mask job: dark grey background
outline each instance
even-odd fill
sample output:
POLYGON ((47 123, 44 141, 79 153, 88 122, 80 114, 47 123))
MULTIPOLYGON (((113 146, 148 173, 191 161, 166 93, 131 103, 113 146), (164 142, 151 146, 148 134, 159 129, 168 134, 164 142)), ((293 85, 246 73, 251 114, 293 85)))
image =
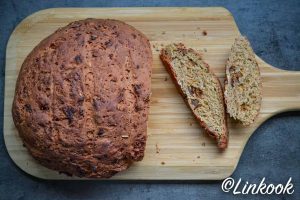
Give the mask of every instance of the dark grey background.
POLYGON ((150 2, 145 0, 125 1, 114 0, 106 1, 97 1, 79 0, 75 1, 63 0, 41 1, 30 0, 10 1, 0 0, 0 65, 1 69, 0 94, 1 131, 0 144, 0 200, 15 199, 21 200, 30 199, 73 199, 198 199, 265 199, 269 198, 276 199, 300 199, 300 112, 295 112, 278 115, 269 120, 260 127, 251 138, 246 147, 236 170, 232 176, 236 181, 240 178, 256 184, 265 176, 267 183, 285 183, 291 177, 296 192, 292 195, 273 195, 269 196, 257 195, 240 195, 234 196, 230 193, 224 193, 221 189, 221 181, 175 182, 171 181, 127 182, 75 181, 46 181, 37 179, 27 175, 17 168, 8 156, 4 143, 2 134, 3 126, 3 98, 5 67, 5 50, 8 39, 15 26, 23 19, 34 12, 42 9, 54 7, 112 7, 147 6, 223 6, 231 11, 242 34, 248 37, 257 55, 269 63, 282 69, 295 70, 300 70, 300 0, 278 1, 261 1, 255 0, 251 1, 217 0, 210 1, 176 0, 154 0, 150 2))

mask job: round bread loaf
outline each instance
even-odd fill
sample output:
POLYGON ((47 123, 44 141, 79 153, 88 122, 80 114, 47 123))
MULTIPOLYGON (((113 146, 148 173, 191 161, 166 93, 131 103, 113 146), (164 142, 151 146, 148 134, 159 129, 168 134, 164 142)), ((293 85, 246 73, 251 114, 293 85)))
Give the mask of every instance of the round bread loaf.
POLYGON ((88 19, 74 22, 65 27, 61 28, 38 44, 23 62, 18 78, 12 111, 14 122, 24 143, 31 155, 43 165, 49 168, 71 175, 82 177, 110 177, 116 173, 127 169, 133 161, 138 161, 143 158, 147 134, 147 122, 149 105, 152 61, 152 53, 148 39, 140 32, 134 28, 120 21, 114 20, 88 19))

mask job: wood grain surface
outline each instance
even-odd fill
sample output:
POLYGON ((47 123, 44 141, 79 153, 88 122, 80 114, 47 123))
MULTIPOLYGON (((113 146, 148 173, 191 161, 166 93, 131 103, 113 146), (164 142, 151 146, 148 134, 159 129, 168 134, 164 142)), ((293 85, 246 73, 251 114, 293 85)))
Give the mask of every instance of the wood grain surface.
POLYGON ((23 146, 12 120, 11 109, 17 75, 24 59, 33 48, 44 38, 60 27, 64 26, 73 21, 88 18, 110 18, 122 20, 143 32, 150 39, 154 57, 152 84, 152 94, 148 127, 148 138, 144 160, 136 163, 129 169, 116 175, 111 179, 124 180, 197 180, 222 179, 232 174, 238 163, 241 154, 250 136, 265 120, 278 113, 290 110, 300 110, 300 73, 281 70, 271 66, 257 57, 261 71, 263 83, 263 98, 261 112, 254 124, 244 127, 230 119, 228 120, 229 132, 229 147, 223 152, 219 151, 214 141, 204 133, 179 94, 159 58, 159 51, 164 45, 174 42, 182 42, 187 46, 195 49, 202 53, 204 59, 221 80, 224 79, 225 63, 234 40, 240 33, 230 12, 223 8, 214 8, 58 8, 43 10, 33 14, 22 21, 16 28, 12 34, 7 45, 6 62, 4 120, 4 138, 8 153, 17 166, 29 174, 43 179, 79 179, 74 177, 69 177, 41 166, 31 157, 23 146))

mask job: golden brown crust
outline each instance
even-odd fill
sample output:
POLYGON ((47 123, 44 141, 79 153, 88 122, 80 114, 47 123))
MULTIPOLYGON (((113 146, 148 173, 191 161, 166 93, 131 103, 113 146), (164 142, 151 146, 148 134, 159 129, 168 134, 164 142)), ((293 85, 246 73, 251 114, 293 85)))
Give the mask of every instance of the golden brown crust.
MULTIPOLYGON (((193 112, 193 114, 196 118, 201 126, 202 127, 204 128, 205 132, 216 140, 220 149, 224 149, 227 148, 228 142, 227 120, 225 115, 224 120, 225 122, 224 127, 225 125, 224 132, 221 134, 217 133, 210 130, 206 123, 201 119, 201 117, 196 114, 191 106, 189 105, 188 100, 179 83, 180 80, 178 80, 175 72, 173 67, 171 63, 172 63, 171 57, 169 56, 165 49, 162 49, 160 56, 161 59, 170 75, 171 75, 172 79, 175 84, 176 87, 180 93, 183 97, 186 103, 190 108, 193 112)), ((222 88, 219 80, 211 70, 208 65, 208 64, 205 63, 206 67, 208 68, 209 72, 217 81, 219 85, 219 90, 218 92, 220 96, 221 96, 223 100, 222 105, 223 103, 223 112, 225 113, 225 109, 224 98, 222 88)), ((197 52, 192 49, 186 49, 184 45, 181 43, 177 44, 175 44, 177 48, 179 48, 183 50, 184 51, 191 51, 201 59, 201 55, 197 52)))
POLYGON ((12 110, 14 122, 25 145, 33 157, 46 167, 80 177, 110 177, 116 173, 128 168, 133 161, 138 161, 143 158, 147 134, 147 123, 151 83, 152 54, 149 42, 143 34, 132 27, 122 22, 114 20, 88 19, 74 22, 63 28, 59 29, 40 43, 26 58, 19 73, 12 110))

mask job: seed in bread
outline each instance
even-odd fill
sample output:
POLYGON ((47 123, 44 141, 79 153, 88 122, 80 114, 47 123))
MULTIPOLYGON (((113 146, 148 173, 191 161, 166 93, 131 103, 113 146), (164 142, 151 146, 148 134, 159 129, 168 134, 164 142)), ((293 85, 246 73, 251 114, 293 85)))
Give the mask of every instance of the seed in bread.
POLYGON ((258 64, 256 60, 255 55, 247 39, 243 36, 236 38, 231 50, 226 66, 225 91, 224 93, 227 110, 231 117, 240 121, 245 125, 253 123, 260 110, 262 96, 261 93, 261 83, 260 72, 258 64))
POLYGON ((174 80, 176 85, 183 96, 187 104, 190 108, 202 127, 205 129, 208 134, 214 137, 217 141, 219 148, 223 149, 227 147, 228 139, 228 135, 224 105, 224 101, 222 89, 218 79, 210 69, 208 65, 202 59, 201 55, 192 49, 187 49, 183 44, 179 43, 180 44, 171 44, 162 49, 160 57, 174 80))
POLYGON ((126 169, 135 161, 143 159, 146 140, 147 123, 149 104, 152 61, 152 53, 148 39, 140 32, 134 28, 120 21, 114 20, 89 19, 75 22, 63 28, 59 29, 40 43, 25 59, 18 77, 12 111, 15 124, 24 143, 31 155, 43 165, 47 167, 64 173, 81 177, 106 178, 126 169))

